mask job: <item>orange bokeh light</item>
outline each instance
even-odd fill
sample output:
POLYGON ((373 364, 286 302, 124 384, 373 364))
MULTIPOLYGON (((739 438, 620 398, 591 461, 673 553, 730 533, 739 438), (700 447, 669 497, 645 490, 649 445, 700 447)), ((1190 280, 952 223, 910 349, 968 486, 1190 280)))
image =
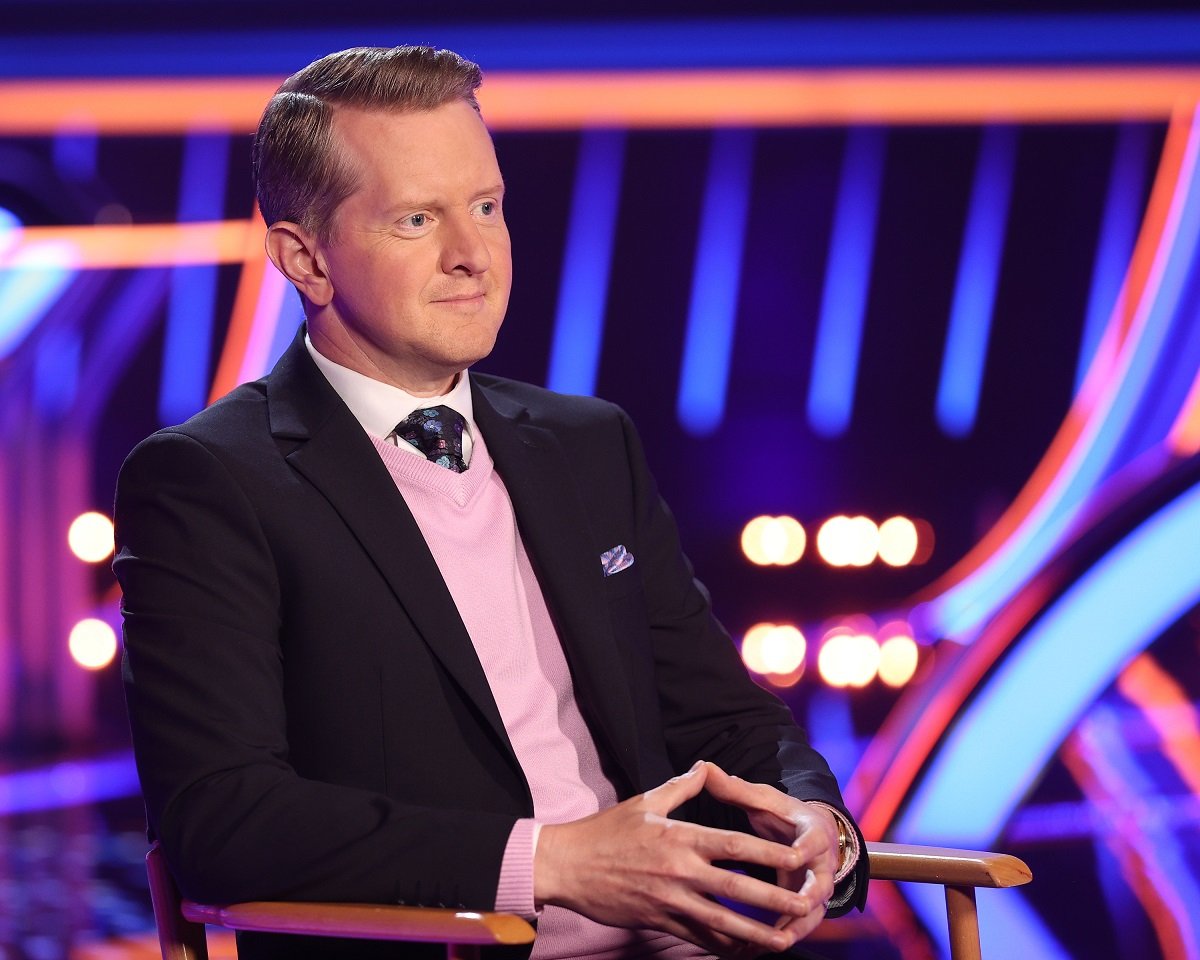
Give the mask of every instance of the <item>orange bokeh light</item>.
POLYGON ((802 556, 806 547, 807 537, 801 524, 791 516, 775 516, 761 515, 749 521, 743 529, 740 542, 744 555, 752 562, 758 565, 790 565, 796 563, 802 556))
POLYGON ((98 670, 109 665, 113 660, 117 651, 117 639, 114 629, 105 621, 94 618, 86 618, 77 622, 70 632, 68 639, 68 649, 75 662, 80 666, 89 670, 98 670))
POLYGON ((78 516, 69 526, 67 535, 68 545, 74 555, 85 562, 92 563, 102 562, 112 554, 114 549, 114 529, 112 520, 107 516, 99 512, 89 511, 78 516))
POLYGON ((792 624, 759 623, 751 627, 744 636, 741 649, 743 661, 747 668, 760 675, 776 675, 782 677, 792 674, 802 670, 807 649, 807 642, 801 631, 792 624))

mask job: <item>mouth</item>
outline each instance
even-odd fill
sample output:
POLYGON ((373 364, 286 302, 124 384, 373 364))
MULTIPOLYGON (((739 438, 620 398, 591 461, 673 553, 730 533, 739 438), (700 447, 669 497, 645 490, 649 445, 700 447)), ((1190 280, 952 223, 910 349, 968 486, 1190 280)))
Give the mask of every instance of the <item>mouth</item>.
POLYGON ((476 292, 478 293, 458 294, 433 300, 434 304, 455 309, 467 310, 478 309, 485 305, 486 299, 484 292, 476 292))
POLYGON ((457 293, 441 297, 435 298, 434 302, 452 303, 457 302, 470 302, 484 299, 485 295, 485 291, 481 290, 457 293))

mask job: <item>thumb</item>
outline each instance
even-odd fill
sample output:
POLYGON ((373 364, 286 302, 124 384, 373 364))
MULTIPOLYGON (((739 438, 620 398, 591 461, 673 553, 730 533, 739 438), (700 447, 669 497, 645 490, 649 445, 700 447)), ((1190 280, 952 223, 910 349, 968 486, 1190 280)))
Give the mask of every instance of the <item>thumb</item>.
POLYGON ((643 799, 654 812, 664 816, 702 791, 706 781, 709 764, 703 761, 698 761, 686 773, 672 778, 659 786, 647 791, 643 794, 643 799))

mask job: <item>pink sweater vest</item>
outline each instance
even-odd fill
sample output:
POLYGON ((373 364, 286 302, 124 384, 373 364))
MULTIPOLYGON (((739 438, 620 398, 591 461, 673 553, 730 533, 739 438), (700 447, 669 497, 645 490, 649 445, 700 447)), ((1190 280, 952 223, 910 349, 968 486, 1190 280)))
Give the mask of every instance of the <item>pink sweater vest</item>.
MULTIPOLYGON (((533 916, 534 823, 557 823, 582 818, 617 803, 615 789, 603 773, 596 746, 577 705, 566 659, 520 536, 511 502, 481 437, 476 432, 469 470, 458 475, 372 436, 372 440, 422 532, 472 640, 510 740, 528 782, 534 802, 534 820, 519 820, 509 841, 501 871, 496 909, 533 916)), ((630 960, 649 956, 679 960, 708 955, 666 934, 608 927, 552 905, 541 911, 532 960, 630 960)))

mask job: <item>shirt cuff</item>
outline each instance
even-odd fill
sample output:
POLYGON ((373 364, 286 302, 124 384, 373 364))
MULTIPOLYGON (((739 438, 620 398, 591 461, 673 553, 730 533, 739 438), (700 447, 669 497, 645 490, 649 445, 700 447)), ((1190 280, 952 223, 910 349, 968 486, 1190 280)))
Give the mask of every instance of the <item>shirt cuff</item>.
POLYGON ((532 819, 523 818, 517 820, 510 834, 502 859, 494 909, 498 912, 517 914, 527 920, 535 919, 539 914, 534 904, 534 856, 541 825, 532 819))
POLYGON ((840 827, 841 835, 845 837, 845 845, 841 852, 841 857, 839 865, 834 877, 835 884, 839 883, 853 871, 861 855, 861 851, 857 832, 849 818, 839 810, 831 805, 820 801, 810 801, 829 811, 834 817, 840 827))

